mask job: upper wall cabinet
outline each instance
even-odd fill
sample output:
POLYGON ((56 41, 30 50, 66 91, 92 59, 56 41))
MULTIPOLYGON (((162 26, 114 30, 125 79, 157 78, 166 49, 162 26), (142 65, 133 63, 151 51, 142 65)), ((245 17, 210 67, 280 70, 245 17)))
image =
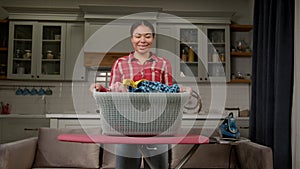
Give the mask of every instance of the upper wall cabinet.
POLYGON ((83 49, 84 43, 84 23, 78 22, 67 22, 67 26, 66 45, 66 49, 65 66, 64 64, 65 70, 65 74, 64 79, 66 80, 81 81, 86 80, 86 69, 84 66, 84 59, 80 54, 81 50, 83 49))
POLYGON ((157 51, 158 55, 168 58, 173 66, 173 76, 175 81, 180 82, 228 82, 230 79, 230 31, 229 27, 231 20, 232 12, 195 12, 173 11, 166 11, 166 13, 162 13, 158 16, 157 25, 157 51))
POLYGON ((60 22, 42 22, 20 21, 11 21, 10 24, 9 42, 8 67, 8 79, 22 79, 59 80, 63 80, 64 76, 65 43, 66 33, 66 23, 60 22))
POLYGON ((229 25, 204 25, 203 28, 205 42, 204 49, 205 64, 206 70, 211 81, 222 82, 228 82, 230 79, 230 36, 229 25))
POLYGON ((229 78, 230 67, 229 63, 229 26, 225 24, 223 25, 190 24, 159 23, 157 29, 157 37, 158 55, 166 57, 170 60, 173 67, 174 80, 180 82, 227 82, 229 78))

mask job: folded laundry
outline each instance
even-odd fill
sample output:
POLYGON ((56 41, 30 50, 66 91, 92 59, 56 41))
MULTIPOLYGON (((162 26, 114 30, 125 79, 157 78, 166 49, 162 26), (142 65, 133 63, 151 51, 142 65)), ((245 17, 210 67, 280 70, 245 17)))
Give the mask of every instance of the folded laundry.
POLYGON ((174 84, 170 86, 162 83, 161 82, 157 82, 145 80, 144 79, 134 82, 134 81, 129 79, 125 79, 124 81, 123 79, 123 85, 127 86, 129 92, 152 92, 169 93, 178 93, 180 90, 180 86, 179 88, 178 84, 174 84))

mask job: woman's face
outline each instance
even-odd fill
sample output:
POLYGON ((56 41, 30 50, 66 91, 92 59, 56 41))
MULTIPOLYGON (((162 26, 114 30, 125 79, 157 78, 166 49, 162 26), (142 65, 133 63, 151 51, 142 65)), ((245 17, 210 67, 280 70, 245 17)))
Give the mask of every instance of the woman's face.
POLYGON ((133 34, 131 38, 131 41, 135 51, 141 54, 144 54, 149 52, 152 46, 153 40, 154 40, 153 33, 150 28, 144 25, 139 25, 133 32, 133 34))

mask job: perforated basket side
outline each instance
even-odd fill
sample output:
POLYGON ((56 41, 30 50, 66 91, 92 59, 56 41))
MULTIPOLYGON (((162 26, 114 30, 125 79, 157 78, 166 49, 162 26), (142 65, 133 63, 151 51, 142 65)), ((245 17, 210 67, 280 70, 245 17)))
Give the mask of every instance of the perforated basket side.
POLYGON ((135 93, 107 93, 103 94, 95 95, 98 105, 101 111, 101 123, 104 134, 111 135, 174 135, 181 124, 182 114, 182 110, 183 104, 187 101, 188 95, 181 94, 177 93, 163 94, 135 93))

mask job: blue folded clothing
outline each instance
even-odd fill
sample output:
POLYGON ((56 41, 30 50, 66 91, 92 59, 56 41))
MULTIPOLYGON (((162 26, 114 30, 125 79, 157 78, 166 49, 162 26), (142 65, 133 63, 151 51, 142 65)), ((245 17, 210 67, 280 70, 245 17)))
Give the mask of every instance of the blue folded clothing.
POLYGON ((174 84, 170 86, 167 85, 159 82, 148 81, 144 80, 146 81, 142 81, 137 84, 137 87, 129 86, 128 87, 129 92, 144 92, 142 93, 151 92, 170 93, 177 93, 181 90, 180 89, 178 85, 179 84, 174 84))

